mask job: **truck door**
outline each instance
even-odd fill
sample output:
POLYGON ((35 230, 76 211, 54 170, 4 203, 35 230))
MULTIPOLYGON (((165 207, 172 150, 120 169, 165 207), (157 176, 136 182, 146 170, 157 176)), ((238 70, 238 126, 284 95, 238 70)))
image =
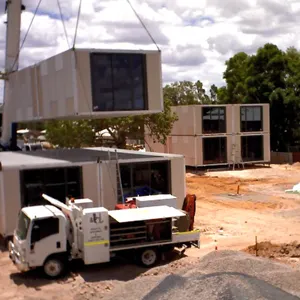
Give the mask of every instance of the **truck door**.
POLYGON ((42 266, 45 260, 49 255, 66 251, 66 246, 65 231, 63 230, 63 226, 60 226, 60 219, 57 217, 48 217, 50 218, 38 219, 34 220, 31 229, 31 237, 28 250, 29 256, 28 262, 31 267, 38 266, 42 266))

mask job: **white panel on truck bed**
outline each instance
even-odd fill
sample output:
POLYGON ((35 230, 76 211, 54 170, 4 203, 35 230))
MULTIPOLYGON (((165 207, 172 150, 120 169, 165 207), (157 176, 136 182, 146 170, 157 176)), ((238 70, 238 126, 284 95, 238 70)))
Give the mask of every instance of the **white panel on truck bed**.
POLYGON ((115 210, 109 211, 109 215, 118 222, 121 223, 137 221, 152 220, 156 219, 171 218, 180 217, 185 215, 183 212, 172 207, 166 206, 154 206, 156 207, 137 208, 133 209, 115 210))

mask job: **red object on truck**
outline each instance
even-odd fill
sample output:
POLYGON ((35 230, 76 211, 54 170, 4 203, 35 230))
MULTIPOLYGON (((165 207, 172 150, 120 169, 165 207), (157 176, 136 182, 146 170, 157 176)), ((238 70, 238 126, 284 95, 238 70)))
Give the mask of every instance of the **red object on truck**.
POLYGON ((136 203, 136 199, 134 198, 131 200, 127 200, 125 204, 116 204, 115 209, 115 210, 130 209, 137 208, 136 203))

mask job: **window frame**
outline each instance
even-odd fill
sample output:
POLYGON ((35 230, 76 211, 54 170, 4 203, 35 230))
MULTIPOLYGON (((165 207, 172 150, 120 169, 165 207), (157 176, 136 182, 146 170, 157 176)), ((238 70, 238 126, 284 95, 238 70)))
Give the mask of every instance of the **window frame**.
POLYGON ((222 133, 226 133, 227 131, 227 120, 226 107, 220 106, 203 106, 202 109, 202 134, 211 134, 222 133), (204 110, 206 109, 210 109, 210 117, 209 121, 212 121, 211 118, 212 113, 213 109, 218 109, 218 130, 214 131, 211 131, 205 130, 205 127, 204 122, 208 120, 204 120, 204 110), (220 118, 221 112, 222 109, 224 112, 224 120, 223 120, 220 118), (224 122, 224 130, 221 130, 221 122, 224 122))
POLYGON ((249 135, 245 136, 241 136, 241 157, 243 161, 243 162, 260 161, 264 161, 264 135, 249 135), (249 139, 254 138, 259 138, 257 137, 261 138, 261 157, 259 158, 255 158, 254 160, 250 159, 248 153, 249 153, 249 149, 247 147, 249 143, 249 139), (247 141, 246 142, 247 155, 246 156, 242 155, 245 153, 243 151, 244 147, 243 140, 247 141))
POLYGON ((202 141, 202 153, 203 165, 212 165, 223 164, 227 164, 228 162, 228 155, 227 146, 228 140, 226 136, 219 136, 217 137, 204 137, 202 141), (213 162, 209 163, 208 160, 205 160, 205 141, 210 140, 214 140, 218 139, 219 140, 218 147, 219 154, 218 156, 218 160, 216 160, 213 162), (223 163, 221 160, 221 141, 224 140, 225 142, 225 154, 224 152, 225 159, 223 163))
MULTIPOLYGON (((28 169, 20 170, 20 180, 21 202, 21 207, 25 207, 31 204, 30 199, 27 199, 27 191, 26 186, 31 184, 36 186, 44 192, 47 188, 51 188, 51 186, 55 187, 64 186, 66 196, 68 196, 69 192, 70 185, 79 184, 79 195, 73 195, 71 196, 82 198, 83 196, 83 179, 82 166, 65 166, 63 167, 40 168, 38 169, 28 169), (63 182, 53 183, 46 179, 46 174, 51 171, 56 169, 60 169, 64 174, 64 178, 63 182), (72 169, 78 171, 78 182, 76 183, 72 180, 68 180, 68 172, 72 169), (31 183, 28 179, 28 172, 33 172, 32 175, 37 175, 31 183), (40 181, 36 181, 37 178, 40 181)), ((40 202, 43 202, 42 198, 40 202)), ((58 199, 61 200, 66 200, 64 199, 58 199)), ((75 178, 70 178, 73 179, 75 178)))
MULTIPOLYGON (((124 188, 124 186, 122 186, 124 195, 131 193, 133 194, 134 190, 136 187, 134 184, 134 174, 135 166, 140 165, 147 165, 147 168, 150 173, 151 171, 155 169, 151 167, 154 165, 161 163, 164 169, 166 167, 167 174, 167 178, 168 182, 166 188, 167 193, 172 193, 171 174, 171 165, 170 161, 166 160, 163 161, 158 161, 140 162, 124 163, 120 163, 121 175, 122 173, 122 166, 129 168, 130 175, 129 176, 129 181, 130 187, 124 188), (126 193, 125 190, 129 190, 126 193)), ((149 188, 154 189, 152 184, 151 173, 150 176, 150 182, 149 188)), ((119 194, 118 197, 118 203, 122 203, 122 198, 119 194)), ((122 181, 122 177, 121 179, 121 183, 122 181)))
POLYGON ((39 238, 34 240, 33 243, 38 242, 46 238, 48 238, 54 235, 55 235, 59 234, 60 230, 60 221, 58 217, 47 217, 45 218, 37 219, 33 220, 31 228, 31 242, 32 240, 33 233, 34 229, 34 226, 37 224, 39 228, 39 238), (50 221, 51 219, 51 227, 43 225, 42 223, 45 222, 50 221), (48 230, 48 234, 46 236, 45 231, 43 236, 42 234, 42 230, 48 230), (50 231, 51 229, 52 231, 51 233, 50 231))
MULTIPOLYGON (((240 131, 243 132, 263 132, 264 130, 264 125, 263 110, 263 106, 259 105, 248 106, 242 105, 240 108, 240 131), (259 108, 260 112, 260 121, 256 121, 256 120, 251 121, 247 120, 247 109, 256 109, 259 108), (260 122, 261 126, 261 129, 259 130, 250 130, 247 125, 248 122, 260 122), (245 110, 245 121, 243 121, 242 118, 242 111, 245 110), (242 127, 244 127, 243 124, 245 122, 245 129, 242 127)), ((254 111, 252 114, 254 120, 254 111)))
POLYGON ((93 112, 110 111, 144 111, 149 109, 148 92, 147 64, 146 58, 146 54, 138 53, 118 53, 96 52, 90 52, 90 72, 91 80, 92 102, 92 108, 93 112), (114 74, 114 67, 113 58, 116 56, 121 56, 128 55, 130 58, 130 67, 129 71, 131 78, 131 87, 130 91, 131 95, 131 109, 123 108, 125 109, 115 108, 119 105, 116 104, 115 88, 114 83, 115 79, 114 74), (93 61, 94 57, 101 56, 108 56, 110 62, 111 80, 110 78, 112 89, 112 108, 95 108, 95 106, 101 103, 101 99, 97 103, 96 98, 99 97, 99 92, 97 92, 97 80, 94 76, 95 68, 93 61), (135 104, 134 93, 133 63, 133 56, 140 56, 142 61, 141 66, 142 70, 141 72, 142 76, 143 98, 143 108, 136 108, 135 104))

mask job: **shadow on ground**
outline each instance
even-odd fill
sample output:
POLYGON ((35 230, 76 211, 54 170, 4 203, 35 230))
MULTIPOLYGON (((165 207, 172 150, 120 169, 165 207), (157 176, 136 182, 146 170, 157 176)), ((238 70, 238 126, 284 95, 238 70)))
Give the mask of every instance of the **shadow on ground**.
MULTIPOLYGON (((233 171, 233 170, 232 166, 208 166, 192 167, 188 167, 190 166, 186 167, 186 172, 189 173, 194 174, 199 176, 204 175, 208 172, 213 173, 211 172, 229 171, 233 171)), ((271 167, 270 165, 266 164, 256 164, 252 165, 244 164, 244 168, 240 165, 236 165, 234 171, 239 171, 255 169, 270 169, 271 167)))
MULTIPOLYGON (((86 282, 97 282, 114 280, 126 282, 135 279, 150 270, 136 265, 133 259, 129 257, 130 258, 114 258, 111 262, 107 263, 91 265, 84 265, 82 261, 73 262, 70 266, 68 274, 59 280, 60 283, 66 283, 74 280, 78 275, 86 282)), ((10 275, 11 280, 17 285, 24 285, 38 290, 40 287, 50 284, 54 281, 46 278, 41 269, 38 270, 33 270, 25 273, 15 272, 10 275)), ((162 266, 180 259, 187 255, 181 255, 176 250, 165 255, 164 259, 160 262, 159 266, 162 266)))

